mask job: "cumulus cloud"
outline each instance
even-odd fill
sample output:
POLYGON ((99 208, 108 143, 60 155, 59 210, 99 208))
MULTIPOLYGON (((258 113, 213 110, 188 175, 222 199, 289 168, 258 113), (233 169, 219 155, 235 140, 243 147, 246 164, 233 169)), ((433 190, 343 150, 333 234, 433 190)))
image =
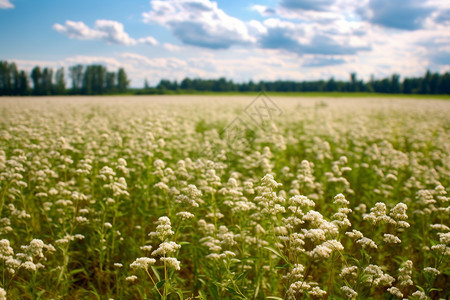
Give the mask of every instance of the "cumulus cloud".
POLYGON ((0 9, 9 9, 14 8, 14 5, 8 0, 0 0, 0 9))
POLYGON ((128 35, 124 30, 123 24, 119 22, 111 20, 96 20, 93 28, 91 28, 82 22, 78 22, 67 20, 64 25, 59 24, 57 23, 53 25, 53 29, 73 39, 88 40, 102 40, 109 44, 115 44, 119 45, 132 46, 140 43, 150 45, 157 45, 158 43, 154 38, 150 36, 136 40, 128 35))
POLYGON ((226 14, 222 9, 218 8, 217 3, 207 0, 173 0, 169 1, 159 0, 153 0, 151 3, 152 10, 148 12, 143 13, 144 22, 159 24, 167 28, 180 40, 185 44, 215 49, 226 49, 234 45, 240 45, 254 42, 254 38, 249 34, 246 24, 242 21, 226 14))
POLYGON ((371 47, 368 42, 360 38, 355 37, 353 33, 354 29, 351 25, 345 26, 345 24, 336 28, 308 23, 295 23, 274 18, 263 21, 268 33, 262 35, 259 41, 261 47, 271 49, 280 49, 293 52, 302 55, 307 54, 330 55, 353 55, 361 51, 368 51, 371 47))
POLYGON ((433 11, 432 7, 426 6, 423 0, 395 1, 387 0, 371 0, 369 4, 368 20, 372 23, 387 27, 406 30, 413 30, 421 28, 424 21, 433 11))

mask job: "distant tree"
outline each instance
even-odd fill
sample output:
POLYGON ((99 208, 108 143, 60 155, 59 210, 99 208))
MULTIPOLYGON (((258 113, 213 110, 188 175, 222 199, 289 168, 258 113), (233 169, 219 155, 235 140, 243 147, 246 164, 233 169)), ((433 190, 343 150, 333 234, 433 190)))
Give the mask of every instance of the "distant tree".
POLYGON ((54 93, 58 95, 62 95, 65 94, 66 90, 65 81, 65 77, 64 68, 62 67, 58 69, 55 74, 55 80, 54 93))
POLYGON ((408 78, 405 78, 403 81, 403 88, 402 86, 403 93, 407 94, 411 94, 412 92, 412 80, 408 78))
POLYGON ((430 91, 429 89, 430 94, 438 94, 438 90, 439 86, 440 77, 439 73, 435 73, 431 75, 430 82, 429 81, 430 91))
POLYGON ((397 74, 393 74, 391 77, 391 85, 390 92, 393 93, 400 93, 401 91, 400 80, 400 76, 397 74))
POLYGON ((69 67, 69 73, 72 80, 72 87, 73 93, 80 93, 82 89, 83 83, 83 73, 84 67, 81 65, 77 65, 75 66, 69 67))
POLYGON ((146 89, 146 90, 150 88, 147 78, 145 78, 144 83, 144 89, 146 89))
POLYGON ((337 91, 337 85, 335 80, 332 76, 327 82, 325 86, 325 91, 331 92, 336 91, 337 91))
POLYGON ((41 95, 41 78, 42 76, 41 71, 39 66, 35 66, 32 70, 31 72, 31 76, 33 83, 33 94, 36 95, 41 95))
POLYGON ((186 78, 182 80, 180 84, 180 88, 182 89, 186 89, 188 90, 193 89, 192 80, 188 78, 186 78))
POLYGON ((439 86, 438 85, 439 94, 450 94, 450 73, 446 72, 445 74, 440 77, 439 86))
POLYGON ((106 80, 106 75, 107 71, 105 67, 101 65, 90 65, 85 68, 83 79, 83 83, 82 90, 84 94, 92 95, 93 94, 104 94, 106 86, 105 84, 106 80))
POLYGON ((26 95, 28 92, 29 86, 28 77, 25 71, 21 70, 19 74, 19 95, 26 95))
POLYGON ((50 69, 46 67, 47 68, 44 68, 42 72, 41 83, 41 90, 42 94, 47 95, 51 95, 53 92, 53 69, 50 69))
POLYGON ((0 94, 3 95, 9 95, 11 94, 12 86, 12 82, 11 78, 10 67, 7 61, 0 61, 0 94))
POLYGON ((117 88, 120 93, 122 93, 126 92, 129 84, 129 79, 128 81, 127 76, 123 68, 121 68, 118 70, 117 77, 117 88))
POLYGON ((112 93, 115 91, 116 85, 116 76, 115 72, 107 72, 106 75, 106 90, 108 93, 112 93))

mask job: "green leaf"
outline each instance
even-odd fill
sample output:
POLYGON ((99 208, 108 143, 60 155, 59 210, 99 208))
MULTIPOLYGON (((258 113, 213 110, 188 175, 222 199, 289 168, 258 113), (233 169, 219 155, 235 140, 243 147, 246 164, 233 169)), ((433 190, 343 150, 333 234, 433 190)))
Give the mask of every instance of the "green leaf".
POLYGON ((284 300, 284 299, 279 297, 273 296, 269 296, 265 298, 267 299, 280 300, 284 300))
POLYGON ((161 279, 159 273, 155 267, 153 266, 151 266, 151 268, 153 272, 157 278, 158 281, 162 280, 161 279))
POLYGON ((289 268, 290 265, 288 264, 282 264, 284 265, 279 265, 275 266, 275 269, 280 269, 289 268))
POLYGON ((157 289, 159 289, 164 285, 165 281, 166 280, 162 280, 157 283, 156 284, 157 289))
POLYGON ((272 248, 268 247, 265 247, 263 248, 270 251, 282 259, 287 262, 284 256, 276 250, 272 248))

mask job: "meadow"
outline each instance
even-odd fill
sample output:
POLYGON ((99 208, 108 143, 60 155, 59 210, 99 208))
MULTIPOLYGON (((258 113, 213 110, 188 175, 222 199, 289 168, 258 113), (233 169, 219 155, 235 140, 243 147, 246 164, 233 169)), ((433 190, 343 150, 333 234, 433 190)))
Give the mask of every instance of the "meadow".
POLYGON ((450 295, 450 204, 448 195, 450 180, 450 101, 435 99, 291 97, 193 95, 188 96, 71 97, 1 98, 0 104, 0 299, 448 299, 450 295))

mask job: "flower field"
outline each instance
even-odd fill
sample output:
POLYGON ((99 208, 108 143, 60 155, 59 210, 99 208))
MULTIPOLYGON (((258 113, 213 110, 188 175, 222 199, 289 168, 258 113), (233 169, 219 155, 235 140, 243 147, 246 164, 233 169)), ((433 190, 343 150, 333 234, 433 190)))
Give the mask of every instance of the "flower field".
POLYGON ((450 155, 450 102, 445 100, 370 98, 271 98, 259 97, 177 96, 133 97, 1 98, 0 108, 0 299, 406 299, 448 299, 450 295, 450 155))

